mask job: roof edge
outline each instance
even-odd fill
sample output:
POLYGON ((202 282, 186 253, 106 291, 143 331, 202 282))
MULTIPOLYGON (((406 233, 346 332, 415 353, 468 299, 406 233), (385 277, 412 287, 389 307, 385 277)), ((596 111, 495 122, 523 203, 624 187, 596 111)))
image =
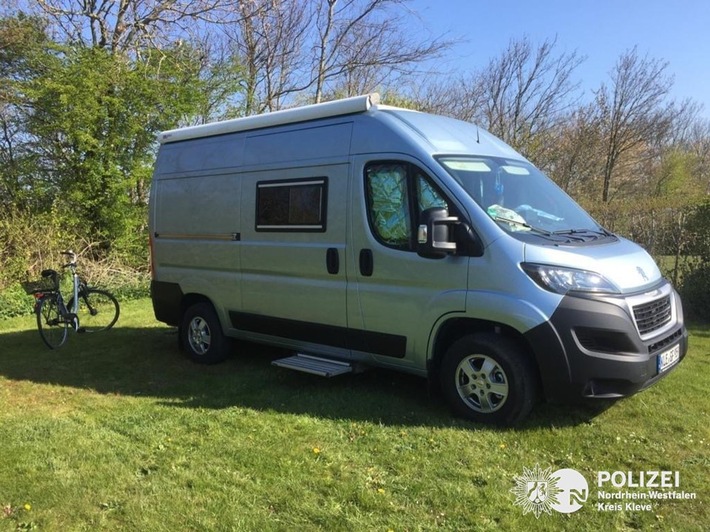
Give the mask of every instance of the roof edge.
POLYGON ((280 125, 302 122, 310 120, 364 112, 379 104, 380 98, 378 92, 369 94, 333 101, 277 111, 235 119, 164 131, 158 134, 157 140, 162 144, 197 138, 206 137, 241 131, 245 131, 280 125))

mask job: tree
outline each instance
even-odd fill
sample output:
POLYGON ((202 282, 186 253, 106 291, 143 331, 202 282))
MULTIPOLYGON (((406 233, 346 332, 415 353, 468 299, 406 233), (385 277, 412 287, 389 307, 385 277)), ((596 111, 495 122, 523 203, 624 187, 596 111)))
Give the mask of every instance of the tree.
POLYGON ((579 84, 573 82, 572 75, 577 66, 583 61, 575 52, 556 54, 556 40, 546 40, 535 48, 528 38, 511 41, 506 51, 500 56, 492 60, 486 68, 479 72, 472 86, 482 94, 482 117, 488 130, 531 158, 538 159, 540 150, 534 143, 535 137, 548 132, 558 125, 569 109, 576 103, 574 96, 579 84))
POLYGON ((224 28, 226 35, 245 67, 244 86, 244 114, 276 110, 298 101, 312 103, 335 97, 345 97, 395 85, 398 78, 415 72, 420 65, 442 53, 452 43, 439 38, 431 39, 412 36, 422 32, 411 32, 412 21, 406 8, 406 0, 253 0, 239 4, 238 23, 224 28))
POLYGON ((588 198, 594 196, 594 190, 599 188, 598 178, 599 170, 603 164, 603 148, 604 144, 596 114, 596 109, 592 104, 580 106, 569 114, 564 121, 558 125, 553 134, 548 137, 550 144, 544 151, 549 154, 546 160, 546 169, 559 186, 564 189, 567 193, 579 198, 588 198))
POLYGON ((103 241, 111 241, 126 235, 134 226, 133 212, 139 217, 146 202, 156 133, 175 124, 182 115, 192 113, 199 105, 202 88, 195 74, 185 71, 185 50, 165 51, 159 61, 135 64, 123 56, 113 54, 101 48, 66 48, 59 63, 24 86, 33 110, 26 119, 33 149, 40 157, 39 171, 45 181, 55 192, 58 208, 64 213, 66 224, 103 241))
POLYGON ((45 195, 39 183, 34 168, 36 154, 27 143, 26 116, 28 103, 22 87, 23 83, 42 74, 55 60, 51 53, 51 44, 45 35, 45 24, 39 18, 20 16, 0 19, 0 169, 0 207, 6 211, 11 206, 16 209, 27 210, 40 206, 45 201, 45 195))
POLYGON ((450 46, 452 42, 441 39, 424 40, 411 37, 415 32, 410 31, 411 18, 405 21, 400 13, 407 0, 326 0, 317 3, 314 20, 316 32, 313 47, 316 60, 312 63, 312 75, 307 87, 314 86, 314 102, 321 102, 328 91, 344 96, 351 96, 353 92, 366 92, 376 87, 378 83, 386 79, 393 83, 393 76, 412 74, 418 65, 439 55, 450 46))
POLYGON ((517 40, 512 40, 502 54, 490 60, 487 66, 445 81, 438 81, 417 91, 417 97, 422 103, 422 108, 430 112, 449 115, 464 120, 476 122, 543 167, 553 155, 549 153, 555 142, 556 131, 564 122, 578 101, 577 84, 573 80, 574 70, 584 60, 575 53, 556 53, 556 40, 547 40, 535 47, 527 37, 517 40))
POLYGON ((25 0, 18 2, 25 11, 45 15, 57 29, 62 42, 106 49, 112 52, 140 51, 145 48, 161 48, 200 28, 204 21, 211 24, 232 22, 233 6, 242 3, 237 0, 122 0, 118 1, 100 0, 37 0, 33 2, 25 0))
POLYGON ((224 28, 226 35, 236 55, 244 65, 243 90, 244 98, 243 113, 247 115, 280 109, 284 98, 300 89, 298 74, 305 60, 304 48, 309 30, 311 5, 307 0, 255 0, 240 3, 238 23, 224 28))
POLYGON ((103 48, 57 43, 48 38, 48 28, 40 18, 19 16, 0 18, 0 163, 4 169, 0 176, 0 206, 18 212, 38 215, 51 209, 65 227, 89 239, 112 243, 137 234, 135 230, 145 224, 144 213, 154 154, 156 134, 205 109, 217 83, 200 75, 204 71, 201 51, 182 44, 153 53, 146 49, 140 59, 103 48))
POLYGON ((609 202, 612 183, 623 156, 636 154, 636 158, 643 157, 642 152, 645 145, 652 144, 668 132, 672 117, 672 105, 665 101, 674 81, 666 73, 667 63, 657 60, 639 56, 636 47, 622 55, 611 74, 611 86, 603 84, 596 94, 596 103, 604 134, 606 138, 605 161, 603 173, 602 202, 609 202))

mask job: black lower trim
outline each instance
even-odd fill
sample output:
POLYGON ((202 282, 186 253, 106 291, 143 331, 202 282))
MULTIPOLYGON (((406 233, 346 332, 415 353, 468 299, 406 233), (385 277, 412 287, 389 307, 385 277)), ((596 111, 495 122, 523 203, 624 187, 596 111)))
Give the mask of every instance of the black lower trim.
POLYGON ((240 330, 263 334, 346 349, 350 349, 379 355, 397 358, 403 358, 406 353, 406 337, 385 333, 360 330, 344 327, 321 324, 234 311, 229 311, 230 319, 233 326, 240 330))
POLYGON ((155 316, 157 320, 173 326, 178 326, 181 319, 180 310, 180 305, 183 297, 183 293, 179 285, 174 283, 155 281, 151 281, 151 297, 155 316))
POLYGON ((556 402, 565 402, 577 398, 611 398, 627 396, 649 387, 674 369, 670 368, 659 375, 657 367, 657 358, 660 353, 676 344, 680 346, 680 360, 684 359, 688 346, 688 333, 684 326, 681 303, 678 296, 674 293, 678 324, 662 337, 645 342, 641 340, 623 299, 610 297, 588 298, 565 296, 549 320, 528 331, 525 336, 535 355, 547 399, 556 402))

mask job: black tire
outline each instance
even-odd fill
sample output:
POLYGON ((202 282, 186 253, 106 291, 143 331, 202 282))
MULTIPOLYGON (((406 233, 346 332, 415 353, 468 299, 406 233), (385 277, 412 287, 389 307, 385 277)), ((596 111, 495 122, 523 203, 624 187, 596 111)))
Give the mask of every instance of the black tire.
POLYGON ((37 310, 37 324, 40 336, 45 344, 51 349, 55 349, 60 347, 66 342, 68 334, 68 324, 60 314, 58 302, 56 295, 46 295, 41 301, 37 310))
MULTIPOLYGON (((113 295, 106 291, 98 289, 88 288, 84 288, 79 294, 79 305, 77 310, 77 314, 81 328, 80 330, 84 332, 95 332, 109 330, 117 321, 120 314, 120 310, 119 303, 113 295)), ((74 301, 72 296, 68 304, 68 309, 72 310, 74 301)))
POLYGON ((180 328, 180 340, 185 351, 193 362, 201 364, 214 364, 224 361, 228 354, 228 341, 224 335, 218 318, 211 304, 202 302, 189 307, 184 314, 180 328))
POLYGON ((453 343, 444 355, 440 375, 442 392, 455 414, 470 420, 483 423, 510 426, 520 421, 529 414, 537 399, 538 387, 537 375, 530 356, 514 340, 490 333, 481 333, 466 336, 453 343))

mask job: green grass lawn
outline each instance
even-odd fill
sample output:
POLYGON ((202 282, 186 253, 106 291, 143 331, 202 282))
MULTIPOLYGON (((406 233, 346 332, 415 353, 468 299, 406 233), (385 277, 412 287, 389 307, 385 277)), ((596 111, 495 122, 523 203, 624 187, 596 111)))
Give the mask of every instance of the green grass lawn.
POLYGON ((379 370, 327 380, 269 366, 279 352, 241 343, 228 363, 210 367, 195 366, 178 352, 175 332, 154 321, 149 300, 123 303, 120 321, 111 332, 71 337, 58 352, 45 349, 34 326, 34 316, 0 322, 0 530, 136 530, 145 531, 220 530, 650 530, 707 530, 710 474, 710 331, 693 328, 689 355, 678 369, 650 390, 614 404, 571 407, 542 405, 517 429, 494 429, 453 419, 440 398, 430 397, 425 380, 379 370), (533 466, 578 469, 590 483, 588 502, 577 513, 534 516, 514 504, 515 477, 533 466), (596 472, 678 470, 683 491, 696 493, 697 499, 654 501, 652 511, 598 510, 596 472))

